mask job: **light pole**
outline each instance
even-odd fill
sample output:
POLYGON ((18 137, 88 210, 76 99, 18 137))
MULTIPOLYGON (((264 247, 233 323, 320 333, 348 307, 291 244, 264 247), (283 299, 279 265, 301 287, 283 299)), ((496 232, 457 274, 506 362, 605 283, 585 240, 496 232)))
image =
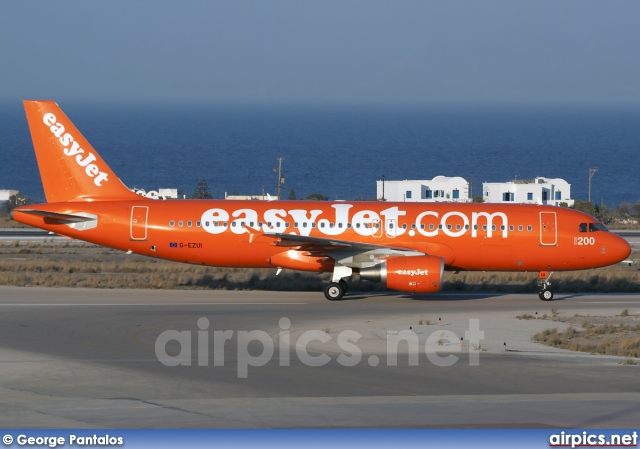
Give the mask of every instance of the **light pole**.
POLYGON ((597 166, 596 168, 590 168, 589 170, 589 174, 588 193, 588 201, 591 205, 591 183, 593 175, 598 171, 598 170, 597 166))
POLYGON ((279 163, 278 168, 274 168, 273 171, 277 173, 278 177, 277 188, 277 199, 280 200, 281 190, 281 186, 285 183, 285 179, 282 172, 283 171, 282 166, 283 157, 278 157, 277 159, 279 163))
POLYGON ((382 196, 381 200, 384 201, 386 201, 385 196, 385 177, 386 176, 382 175, 382 196))

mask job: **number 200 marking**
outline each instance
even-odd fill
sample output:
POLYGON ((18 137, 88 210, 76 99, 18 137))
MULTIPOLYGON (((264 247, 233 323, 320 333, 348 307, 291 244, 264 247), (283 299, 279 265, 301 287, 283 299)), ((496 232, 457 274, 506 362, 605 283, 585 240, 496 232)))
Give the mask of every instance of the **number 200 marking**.
POLYGON ((595 238, 593 237, 575 237, 574 240, 574 245, 583 246, 591 245, 595 245, 595 238))

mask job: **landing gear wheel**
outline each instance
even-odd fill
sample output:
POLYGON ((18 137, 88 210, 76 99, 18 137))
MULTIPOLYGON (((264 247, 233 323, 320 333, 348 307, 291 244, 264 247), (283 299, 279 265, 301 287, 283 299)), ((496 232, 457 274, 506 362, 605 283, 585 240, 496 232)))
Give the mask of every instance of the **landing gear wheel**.
POLYGON ((551 290, 545 289, 543 290, 541 290, 539 294, 539 298, 544 301, 551 301, 553 298, 553 293, 551 290))
POLYGON ((345 294, 347 293, 349 289, 348 284, 347 282, 341 279, 338 283, 342 286, 343 292, 343 294, 345 294))
POLYGON ((340 283, 331 282, 333 283, 329 283, 325 289, 325 296, 328 300, 335 301, 340 300, 343 296, 345 291, 340 283))

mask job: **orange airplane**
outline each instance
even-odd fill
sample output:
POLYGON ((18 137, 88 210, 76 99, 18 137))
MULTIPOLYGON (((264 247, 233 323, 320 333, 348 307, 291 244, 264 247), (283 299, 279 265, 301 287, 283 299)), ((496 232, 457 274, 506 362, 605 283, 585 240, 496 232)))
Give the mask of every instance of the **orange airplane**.
POLYGON ((356 273, 363 279, 385 283, 391 289, 407 292, 436 292, 441 288, 444 270, 503 271, 538 271, 541 300, 552 300, 549 277, 553 271, 588 269, 618 263, 629 256, 631 249, 626 241, 610 232, 592 216, 571 209, 536 205, 514 205, 471 203, 423 203, 199 200, 153 200, 136 195, 123 184, 57 105, 51 101, 23 101, 47 201, 48 203, 15 208, 14 220, 66 236, 147 256, 194 264, 225 267, 272 268, 332 273, 332 280, 324 291, 328 300, 340 300, 348 289, 346 280, 356 273))

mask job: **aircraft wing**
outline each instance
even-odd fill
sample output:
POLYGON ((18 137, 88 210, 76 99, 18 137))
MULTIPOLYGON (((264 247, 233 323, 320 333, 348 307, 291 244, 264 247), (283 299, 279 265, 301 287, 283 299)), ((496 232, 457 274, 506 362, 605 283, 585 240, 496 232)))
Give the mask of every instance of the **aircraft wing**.
POLYGON ((395 247, 384 245, 380 245, 328 238, 305 236, 292 234, 274 233, 265 233, 264 236, 273 238, 277 240, 276 245, 280 246, 295 247, 303 246, 305 251, 318 251, 327 252, 345 250, 353 250, 356 252, 365 252, 378 250, 416 252, 413 248, 395 247))

